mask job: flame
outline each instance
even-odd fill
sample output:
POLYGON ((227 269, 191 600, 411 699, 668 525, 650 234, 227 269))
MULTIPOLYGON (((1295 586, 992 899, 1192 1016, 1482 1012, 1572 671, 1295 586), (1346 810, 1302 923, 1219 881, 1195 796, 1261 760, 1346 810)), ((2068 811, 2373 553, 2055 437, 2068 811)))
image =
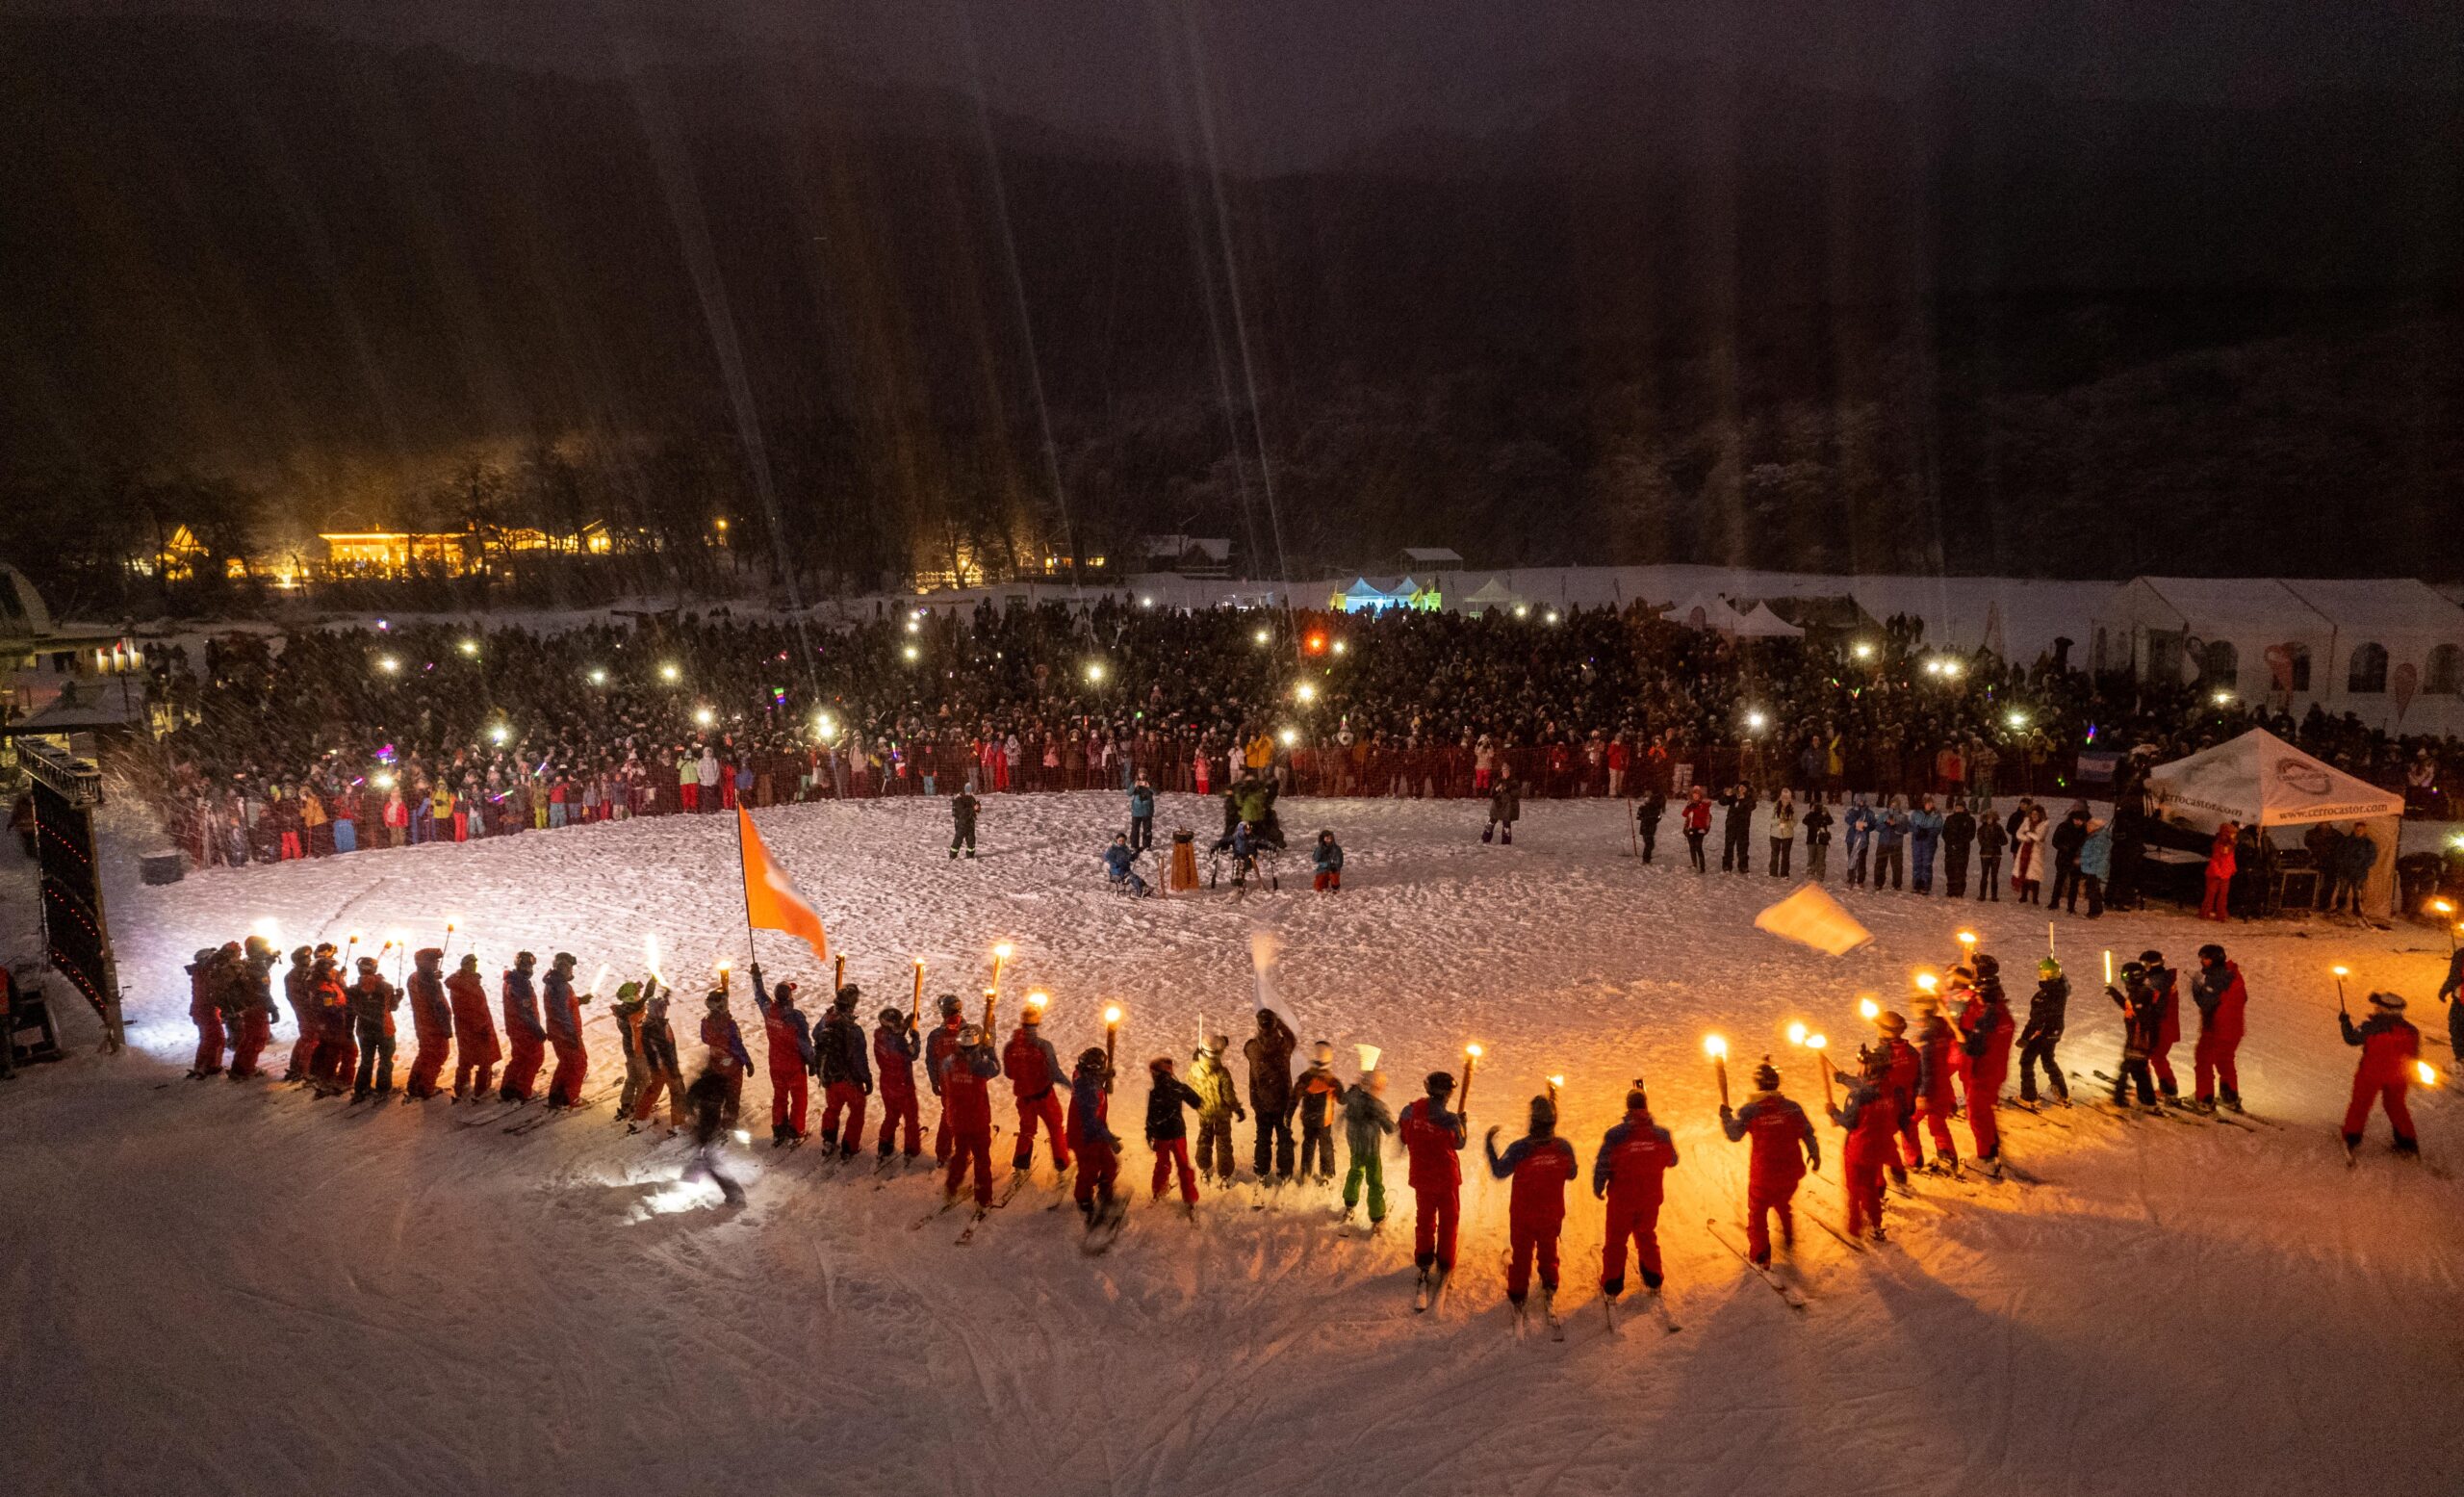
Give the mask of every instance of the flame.
POLYGON ((1791 1021, 1786 1028, 1786 1036, 1790 1045, 1803 1045, 1806 1042, 1809 1031, 1807 1025, 1801 1021, 1791 1021))
POLYGON ((1919 972, 1914 979, 1915 986, 1922 992, 1929 994, 1935 994, 1938 986, 1938 978, 1932 972, 1919 972))
POLYGON ((2434 1086, 2438 1084, 2438 1074, 2427 1062, 2416 1061, 2416 1071, 2419 1082, 2425 1086, 2434 1086))
POLYGON ((1715 1034, 1706 1038, 1704 1045, 1706 1054, 1715 1059, 1724 1059, 1728 1052, 1727 1043, 1723 1037, 1715 1034))
POLYGON ((1818 1033, 1809 1036, 1805 1042, 1807 1047, 1817 1051, 1824 1049, 1827 1045, 1827 1039, 1824 1035, 1818 1033))
POLYGON ((1004 962, 1008 961, 1014 954, 1014 948, 1012 944, 1006 942, 994 945, 993 952, 996 958, 1004 962))
POLYGON ((2340 979, 2349 975, 2349 968, 2342 965, 2337 965, 2331 968, 2334 975, 2340 979))
POLYGON ((1553 1089, 1561 1088, 1565 1082, 1565 1078, 1562 1074, 1551 1075, 1548 1079, 1553 1089))
POLYGON ((1467 1056, 1476 1059, 1481 1056, 1485 1052, 1478 1044, 1475 1043, 1465 1045, 1465 1052, 1467 1056))
POLYGON ((1106 1008, 1104 1015, 1105 1023, 1109 1026, 1116 1026, 1122 1021, 1123 1010, 1117 1004, 1106 1008))
POLYGON ((1050 1000, 1047 994, 1040 991, 1030 992, 1025 1000, 1028 1005, 1040 1010, 1047 1006, 1050 1000))
POLYGON ((1869 1022, 1878 1019, 1881 1012, 1879 1005, 1873 997, 1866 997, 1860 1000, 1859 1011, 1861 1017, 1869 1022))
POLYGON ((1964 947, 1972 947, 1977 943, 1979 939, 1975 933, 1971 931, 1964 930, 1957 933, 1956 940, 1964 947))

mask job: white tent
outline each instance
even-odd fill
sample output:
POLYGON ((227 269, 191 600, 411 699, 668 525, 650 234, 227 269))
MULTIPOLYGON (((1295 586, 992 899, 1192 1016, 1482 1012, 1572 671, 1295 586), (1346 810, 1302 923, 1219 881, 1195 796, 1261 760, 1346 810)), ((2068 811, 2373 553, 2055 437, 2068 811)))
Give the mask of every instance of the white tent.
POLYGON ((1337 596, 1336 602, 1347 612, 1376 611, 1397 602, 1397 596, 1373 584, 1365 577, 1361 577, 1337 596))
POLYGON ((1758 602, 1738 617, 1734 632, 1741 637, 1769 638, 1802 637, 1804 631, 1777 616, 1764 602, 1758 602))
POLYGON ((2246 827, 2303 825, 2326 821, 2366 821, 2378 857, 2363 890, 2365 909, 2383 917, 2392 914, 2402 799, 2333 767, 2266 732, 2254 729, 2225 743, 2151 769, 2149 790, 2162 817, 2199 830, 2211 830, 2228 818, 2246 827))
POLYGON ((1667 620, 1681 627, 1698 630, 1712 630, 1733 633, 1739 629, 1743 618, 1727 601, 1712 593, 1697 593, 1666 609, 1667 620))
POLYGON ((1493 576, 1478 588, 1461 601, 1459 607, 1466 612, 1479 614, 1491 608, 1509 608, 1522 600, 1505 585, 1500 577, 1493 576))

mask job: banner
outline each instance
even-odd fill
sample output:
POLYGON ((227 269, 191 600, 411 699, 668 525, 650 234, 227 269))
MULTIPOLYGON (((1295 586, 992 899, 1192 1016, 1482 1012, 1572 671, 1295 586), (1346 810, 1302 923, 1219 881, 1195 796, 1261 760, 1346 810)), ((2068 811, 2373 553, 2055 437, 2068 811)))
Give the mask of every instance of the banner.
POLYGON ((807 942, 818 962, 827 963, 831 957, 822 920, 782 867, 771 858, 754 826, 748 811, 738 807, 738 823, 746 916, 749 928, 777 930, 807 942))

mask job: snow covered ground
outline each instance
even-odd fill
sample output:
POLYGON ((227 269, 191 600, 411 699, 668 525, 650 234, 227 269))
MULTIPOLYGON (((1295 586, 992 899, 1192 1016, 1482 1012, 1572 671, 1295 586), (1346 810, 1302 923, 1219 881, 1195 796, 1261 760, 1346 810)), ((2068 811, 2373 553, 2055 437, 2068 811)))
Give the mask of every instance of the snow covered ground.
MULTIPOLYGON (((177 1081, 192 1044, 179 964, 271 916, 289 940, 403 930, 424 944, 452 917, 494 973, 520 945, 632 974, 651 932, 682 984, 743 948, 729 821, 671 818, 134 885, 135 829, 112 839, 133 1054, 94 1058, 90 1019, 71 1015, 80 1056, 0 1088, 0 1397, 12 1489, 32 1492, 1467 1493, 2454 1493, 2464 1478, 2454 1397, 2464 1367, 2464 1188, 2373 1149, 2348 1173, 2333 1136, 2353 1054, 2337 1042, 2330 963, 2409 995, 2426 1033, 2446 943, 2433 933, 2289 924, 2226 930, 2253 992, 2244 1092, 2280 1128, 2005 1113, 2009 1154, 2046 1184, 1921 1188, 1886 1250, 1855 1256, 1809 1226, 1794 1254, 1811 1307, 1796 1316, 1705 1230, 1738 1214, 1746 1150, 1720 1140, 1702 1036, 1719 1028, 1740 1059, 1774 1050, 1792 1093, 1818 1109, 1820 1084, 1781 1037, 1800 1018, 1853 1048, 1861 989, 1901 1000, 1912 967, 1948 962, 1964 922, 2017 974, 2044 948, 2045 916, 2033 907, 1853 896, 1878 941, 1834 961, 1750 929, 1781 883, 1684 873, 1681 849, 1643 868, 1606 805, 1534 804, 1512 849, 1479 845, 1472 805, 1350 801, 1286 806, 1295 844, 1331 825, 1349 850, 1346 890, 1129 902, 1106 892, 1095 859, 1114 796, 992 800, 980 862, 951 865, 939 805, 886 802, 773 810, 759 819, 875 999, 904 1002, 911 955, 931 960, 930 990, 977 991, 996 939, 1018 945, 1007 989, 1048 988, 1062 1052, 1097 1041, 1103 1003, 1127 1006, 1116 1127, 1135 1141, 1150 1054, 1186 1056, 1200 1020, 1240 1035, 1249 1021, 1253 924, 1282 937, 1281 993, 1302 1040, 1383 1045, 1397 1105, 1480 1041, 1472 1121, 1519 1132, 1528 1096, 1562 1072, 1566 1127, 1585 1159, 1637 1074, 1684 1152, 1661 1221, 1677 1336, 1636 1315, 1610 1340, 1596 1299, 1599 1210, 1578 1193, 1565 1240, 1568 1342, 1511 1341, 1502 1293, 1505 1188, 1467 1184, 1462 1267, 1438 1312, 1412 1316, 1408 1188, 1382 1241, 1338 1240, 1312 1187, 1259 1211, 1253 1187, 1205 1200, 1196 1226, 1142 1207, 1109 1256, 1089 1259, 1043 1179, 959 1247, 960 1213, 909 1229, 937 1198, 927 1178, 828 1178, 818 1151, 752 1151, 748 1208, 673 1185, 681 1146, 625 1136, 601 1109, 523 1135, 469 1126, 443 1101, 348 1113, 287 1088, 177 1081)), ((2156 946, 2182 964, 2217 928, 2169 914, 2059 921, 2062 953, 2081 986, 2064 1050, 2072 1070, 2112 1069, 2119 1031, 2094 988, 2098 950, 2156 946)), ((2431 1157, 2454 1158, 2464 1112, 2453 1094, 2414 1095, 2431 1157)), ((1825 1171, 1800 1201, 1836 1222, 1837 1133, 1824 1125, 1825 1171)), ((764 934, 766 968, 813 978, 801 945, 764 934)), ((1172 797, 1158 821, 1211 828, 1213 806, 1172 797)), ((1132 1141, 1123 1176, 1142 1185, 1150 1156, 1132 1141)), ((618 1070, 601 1019, 595 1079, 618 1070)), ((746 1109, 759 1133, 767 1084, 756 1074, 746 1109)))

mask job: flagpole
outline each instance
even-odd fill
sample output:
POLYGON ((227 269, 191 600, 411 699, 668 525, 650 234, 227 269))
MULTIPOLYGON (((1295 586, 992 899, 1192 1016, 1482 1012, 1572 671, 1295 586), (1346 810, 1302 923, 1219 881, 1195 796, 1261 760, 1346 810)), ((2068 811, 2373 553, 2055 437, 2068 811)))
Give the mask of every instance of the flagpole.
POLYGON ((750 916, 749 879, 747 875, 744 838, 744 827, 748 816, 740 806, 736 824, 738 832, 740 897, 745 918, 750 965, 757 965, 757 948, 755 943, 754 929, 750 916))

